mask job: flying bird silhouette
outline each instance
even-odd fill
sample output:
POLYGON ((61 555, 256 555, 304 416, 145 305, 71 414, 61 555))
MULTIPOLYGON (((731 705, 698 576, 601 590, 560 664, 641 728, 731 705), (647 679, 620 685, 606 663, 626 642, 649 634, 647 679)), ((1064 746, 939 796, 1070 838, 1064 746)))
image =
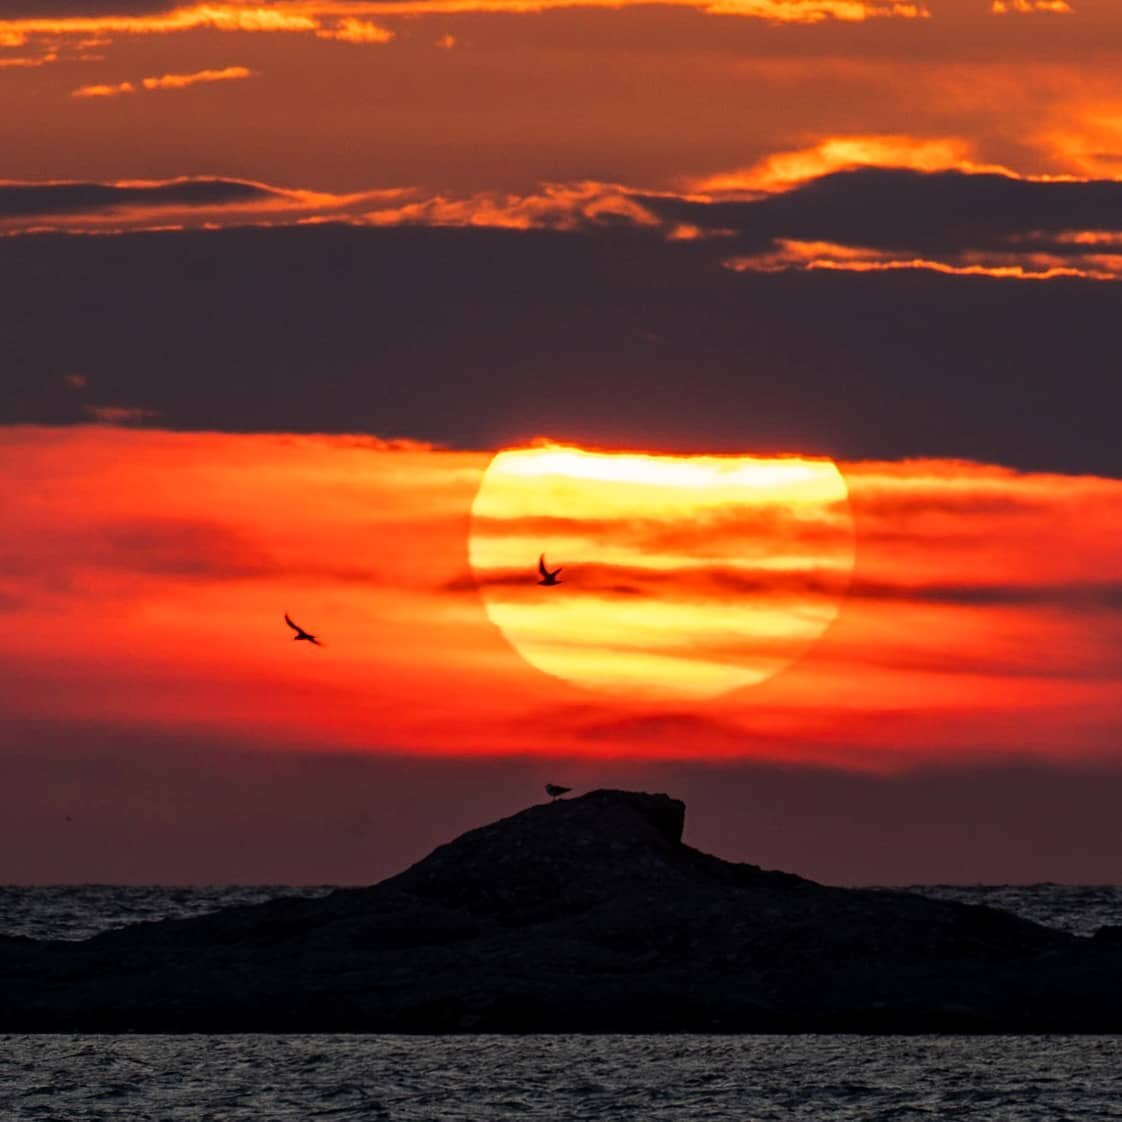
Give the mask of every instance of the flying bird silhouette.
POLYGON ((317 646, 323 645, 315 635, 307 632, 293 621, 286 612, 284 618, 287 625, 298 633, 294 637, 294 641, 306 640, 317 646))
POLYGON ((558 575, 562 570, 562 566, 556 569, 551 571, 546 567, 544 553, 539 558, 538 569, 542 579, 537 582, 540 585, 551 586, 563 583, 558 579, 558 575))
POLYGON ((546 783, 545 788, 546 792, 552 800, 557 798, 571 791, 571 788, 550 783, 546 783))

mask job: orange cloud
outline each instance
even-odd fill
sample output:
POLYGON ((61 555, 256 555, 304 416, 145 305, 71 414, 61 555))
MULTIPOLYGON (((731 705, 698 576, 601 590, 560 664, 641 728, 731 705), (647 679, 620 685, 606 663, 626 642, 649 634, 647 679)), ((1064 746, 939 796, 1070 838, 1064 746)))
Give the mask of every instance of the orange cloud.
POLYGON ((233 80, 244 80, 255 76, 254 72, 244 66, 232 66, 219 69, 208 69, 191 73, 181 74, 170 73, 157 77, 147 77, 141 80, 141 84, 145 90, 170 89, 180 89, 203 83, 209 83, 233 80))
POLYGON ((85 99, 96 98, 106 98, 135 93, 137 89, 136 85, 129 80, 114 84, 89 84, 74 89, 71 94, 72 97, 85 99))
POLYGON ((38 56, 23 56, 0 58, 0 69, 10 68, 15 69, 37 68, 58 60, 58 52, 50 51, 38 56))
POLYGON ((1050 120, 1033 134, 1032 141, 1057 164, 1070 168, 1077 174, 1094 178, 1103 177, 1122 178, 1122 101, 1116 97, 1102 98, 1082 97, 1074 101, 1064 99, 1049 116, 1050 120))
POLYGON ((0 46, 21 47, 33 39, 68 37, 99 41, 117 35, 160 35, 207 29, 227 32, 311 34, 321 38, 360 43, 388 43, 394 33, 369 21, 371 17, 388 18, 485 13, 521 14, 572 8, 602 8, 612 10, 634 6, 688 7, 706 14, 756 19, 776 23, 815 24, 830 21, 854 23, 875 19, 920 19, 929 16, 926 7, 917 0, 399 0, 287 0, 269 5, 256 0, 227 0, 213 3, 183 5, 172 10, 147 13, 10 18, 0 20, 0 46))
POLYGON ((387 43, 395 37, 393 32, 368 21, 352 18, 341 20, 333 26, 316 30, 316 37, 360 44, 373 43, 387 43))
POLYGON ((572 184, 545 184, 538 192, 524 195, 484 192, 461 198, 438 196, 370 210, 360 220, 372 225, 394 225, 475 226, 514 229, 544 229, 573 230, 590 223, 624 221, 637 226, 658 226, 659 222, 637 197, 641 192, 620 185, 586 181, 572 184))
MULTIPOLYGON (((762 193, 742 189, 765 178, 736 177, 705 182, 705 192, 685 195, 593 181, 547 185, 527 194, 484 192, 459 197, 422 195, 417 189, 398 188, 345 195, 280 188, 245 180, 207 178, 106 183, 0 183, 0 192, 17 196, 0 221, 0 234, 58 231, 94 233, 249 225, 291 225, 333 221, 362 226, 417 225, 584 232, 625 225, 673 243, 710 243, 714 263, 739 272, 926 270, 952 276, 1041 281, 1071 278, 1108 282, 1122 278, 1122 231, 1079 224, 1112 221, 1111 196, 1122 192, 1116 182, 972 172, 916 172, 899 168, 861 167, 762 193), (886 226, 870 221, 887 196, 911 199, 886 226), (809 226, 848 234, 853 240, 792 236, 785 231, 809 226), (971 219, 947 221, 954 208, 971 219), (747 241, 751 252, 734 251, 747 241)), ((146 80, 147 88, 171 88, 211 79, 224 71, 146 80)), ((111 96, 134 88, 128 83, 118 87, 88 87, 80 96, 111 96)), ((939 159, 931 151, 916 160, 939 159)))
POLYGON ((254 72, 245 67, 233 66, 220 69, 211 69, 185 74, 170 73, 161 76, 142 78, 139 83, 127 81, 112 85, 85 85, 74 90, 71 96, 79 98, 109 97, 135 93, 142 89, 147 91, 186 88, 198 84, 247 79, 255 76, 254 72))
POLYGON ((1005 253, 998 251, 949 254, 947 260, 904 253, 825 242, 811 242, 779 238, 777 249, 759 255, 727 258, 723 264, 732 271, 769 273, 826 270, 860 273, 906 270, 930 271, 950 276, 974 276, 1005 280, 1047 281, 1062 278, 1076 278, 1099 281, 1122 280, 1122 254, 1093 252, 1063 256, 1045 253, 1005 253))
POLYGON ((991 13, 998 15, 1009 14, 1013 13, 1020 14, 1045 13, 1060 14, 1072 14, 1075 9, 1065 0, 993 0, 991 7, 991 13))
MULTIPOLYGON (((1000 467, 941 460, 842 464, 859 543, 852 587, 835 624, 793 667, 762 685, 699 704, 599 696, 547 676, 520 659, 488 620, 469 571, 470 511, 490 456, 352 437, 175 433, 120 427, 0 428, 7 531, 0 545, 0 615, 21 645, 0 650, 0 703, 12 718, 46 716, 80 724, 170 728, 276 745, 382 747, 437 753, 578 753, 702 758, 765 757, 883 768, 922 758, 975 758, 989 752, 1088 757, 1111 750, 1122 708, 1121 480, 1014 472, 1000 467), (320 652, 294 647, 281 619, 285 609, 326 639, 320 652), (77 619, 98 619, 96 651, 77 619)), ((592 571, 593 580, 639 581, 629 603, 678 585, 678 600, 719 609, 755 596, 804 596, 808 575, 777 568, 761 577, 718 566, 705 575, 667 554, 665 567, 592 571)), ((766 525, 712 520, 706 549, 736 556, 766 525)), ((499 538, 509 551, 523 530, 525 595, 533 598, 539 526, 518 519, 499 538)), ((736 658, 737 635, 699 635, 689 660, 736 658)), ((634 658, 625 636, 604 635, 600 658, 634 658)), ((567 529, 609 544, 615 531, 592 520, 567 529)), ((658 547, 689 551, 689 525, 658 547)), ((655 526, 628 528, 634 542, 658 539, 655 526)), ((813 523, 806 526, 808 548, 821 540, 813 523)), ((767 636, 747 634, 744 639, 763 650, 767 636)), ((797 520, 782 531, 797 543, 797 520)), ((580 565, 562 575, 581 581, 580 565)))
MULTIPOLYGON (((23 212, 15 208, 0 220, 0 234, 50 232, 105 233, 244 225, 297 224, 324 220, 359 221, 374 209, 392 209, 411 192, 396 188, 345 195, 276 187, 248 180, 186 177, 168 180, 123 180, 99 183, 65 181, 25 182, 0 179, 0 195, 7 188, 34 199, 23 212), (75 195, 87 196, 87 205, 74 205, 75 195)), ((90 87, 82 97, 111 96, 123 92, 117 87, 90 87)))
POLYGON ((687 190, 707 195, 724 197, 787 189, 831 173, 862 167, 906 168, 926 172, 946 170, 1011 172, 1006 169, 976 162, 973 157, 973 143, 961 138, 924 138, 901 135, 859 135, 825 138, 806 148, 774 153, 747 168, 687 179, 687 190))

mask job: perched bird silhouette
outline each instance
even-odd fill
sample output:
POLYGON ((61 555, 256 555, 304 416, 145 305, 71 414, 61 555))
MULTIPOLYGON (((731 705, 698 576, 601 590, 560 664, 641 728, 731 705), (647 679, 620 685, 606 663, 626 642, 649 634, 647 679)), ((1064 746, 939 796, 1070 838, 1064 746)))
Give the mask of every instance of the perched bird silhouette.
POLYGON ((539 558, 538 569, 542 579, 537 582, 540 585, 551 586, 563 583, 558 579, 558 575, 562 570, 562 566, 556 569, 551 571, 546 567, 544 553, 539 558))
POLYGON ((294 637, 294 641, 306 640, 317 646, 323 645, 315 635, 307 632, 293 621, 286 612, 284 618, 287 625, 298 633, 294 637))
POLYGON ((550 783, 546 783, 545 788, 546 792, 552 800, 557 798, 571 791, 571 788, 550 783))

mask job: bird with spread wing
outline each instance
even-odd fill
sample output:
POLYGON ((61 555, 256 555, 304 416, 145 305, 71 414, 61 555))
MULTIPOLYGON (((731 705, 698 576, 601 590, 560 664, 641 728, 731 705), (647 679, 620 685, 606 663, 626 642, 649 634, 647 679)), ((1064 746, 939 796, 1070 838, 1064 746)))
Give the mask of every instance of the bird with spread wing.
POLYGON ((313 634, 306 631, 294 622, 286 612, 284 615, 284 619, 287 625, 298 633, 293 637, 295 642, 302 640, 307 641, 317 646, 323 646, 320 640, 313 634))
POLYGON ((543 552, 539 559, 538 570, 542 578, 537 582, 539 585, 552 586, 562 583, 558 578, 558 574, 562 571, 562 566, 552 571, 548 569, 545 563, 545 557, 543 552))

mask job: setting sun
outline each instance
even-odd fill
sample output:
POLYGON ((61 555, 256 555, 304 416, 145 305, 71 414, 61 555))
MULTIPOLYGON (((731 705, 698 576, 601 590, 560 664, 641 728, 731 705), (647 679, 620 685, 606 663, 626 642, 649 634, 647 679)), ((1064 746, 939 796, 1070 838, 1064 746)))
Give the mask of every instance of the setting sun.
POLYGON ((576 448, 548 446, 501 452, 491 461, 474 503, 470 559, 491 620, 525 660, 542 671, 586 688, 666 697, 705 698, 764 681, 793 660, 833 622, 854 563, 854 536, 845 480, 831 460, 737 456, 679 456, 584 451, 576 448), (561 570, 562 587, 547 590, 535 584, 534 565, 540 553, 561 570))

